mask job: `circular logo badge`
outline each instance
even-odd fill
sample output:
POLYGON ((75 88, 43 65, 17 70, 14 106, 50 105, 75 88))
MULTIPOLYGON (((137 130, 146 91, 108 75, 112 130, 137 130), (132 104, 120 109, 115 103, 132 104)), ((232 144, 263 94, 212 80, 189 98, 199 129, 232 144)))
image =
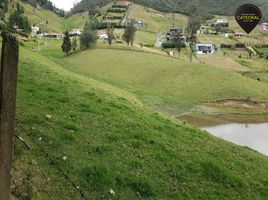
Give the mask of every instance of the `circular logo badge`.
POLYGON ((245 32, 249 34, 258 24, 260 21, 262 17, 262 15, 261 11, 256 5, 252 4, 242 4, 237 10, 235 16, 236 20, 241 27, 245 32))

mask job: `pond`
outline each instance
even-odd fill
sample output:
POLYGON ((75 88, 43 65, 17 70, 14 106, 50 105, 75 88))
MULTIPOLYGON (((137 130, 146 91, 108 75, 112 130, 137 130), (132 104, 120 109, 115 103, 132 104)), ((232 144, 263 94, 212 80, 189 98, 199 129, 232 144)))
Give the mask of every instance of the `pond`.
POLYGON ((257 124, 231 124, 219 125, 200 128, 204 130, 205 130, 215 136, 219 137, 223 139, 239 145, 246 146, 255 150, 263 154, 268 156, 268 123, 261 123, 257 124))

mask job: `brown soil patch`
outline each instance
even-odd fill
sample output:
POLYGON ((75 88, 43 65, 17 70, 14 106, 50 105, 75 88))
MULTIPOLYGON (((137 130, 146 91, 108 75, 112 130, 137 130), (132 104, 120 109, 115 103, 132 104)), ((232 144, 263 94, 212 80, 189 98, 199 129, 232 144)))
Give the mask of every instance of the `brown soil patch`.
POLYGON ((210 102, 208 103, 215 103, 227 106, 238 105, 236 106, 251 107, 257 107, 263 109, 268 109, 268 102, 264 102, 256 101, 248 99, 225 99, 221 100, 218 100, 210 102))

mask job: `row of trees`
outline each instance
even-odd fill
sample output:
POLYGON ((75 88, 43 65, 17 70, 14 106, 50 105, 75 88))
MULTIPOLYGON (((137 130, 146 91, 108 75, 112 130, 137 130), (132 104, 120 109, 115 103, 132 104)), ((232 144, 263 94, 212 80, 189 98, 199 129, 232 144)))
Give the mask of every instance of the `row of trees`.
MULTIPOLYGON (((96 27, 97 20, 93 18, 91 21, 85 24, 83 33, 80 36, 80 49, 84 50, 85 49, 93 48, 97 40, 96 27)), ((75 51, 77 47, 77 41, 75 37, 72 42, 68 31, 66 31, 64 35, 63 43, 61 47, 63 52, 67 54, 69 54, 72 50, 75 51)), ((129 45, 133 45, 134 40, 136 31, 136 27, 131 23, 126 26, 124 33, 122 37, 125 42, 129 45)), ((110 26, 108 26, 107 31, 107 35, 108 37, 107 40, 110 47, 114 38, 114 28, 110 26)))
MULTIPOLYGON (((94 21, 90 22, 92 23, 87 23, 85 24, 83 33, 80 36, 80 49, 83 49, 81 50, 92 48, 95 44, 97 40, 97 35, 96 30, 95 30, 91 28, 94 27, 94 21)), ((74 37, 72 41, 71 39, 68 31, 66 31, 64 35, 63 43, 61 47, 63 52, 67 54, 68 54, 73 50, 74 52, 77 48, 77 39, 75 38, 74 37)))

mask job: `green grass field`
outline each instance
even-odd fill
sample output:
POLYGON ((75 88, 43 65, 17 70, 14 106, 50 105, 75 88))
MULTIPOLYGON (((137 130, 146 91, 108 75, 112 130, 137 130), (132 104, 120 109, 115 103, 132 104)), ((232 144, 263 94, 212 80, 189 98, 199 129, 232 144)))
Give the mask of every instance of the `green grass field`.
MULTIPOLYGON (((54 50, 41 52, 34 52, 26 46, 21 48, 20 67, 18 86, 17 115, 17 131, 32 148, 29 152, 20 142, 16 141, 15 159, 13 173, 18 185, 24 176, 30 174, 32 186, 26 184, 22 186, 31 191, 33 199, 81 199, 81 193, 88 199, 223 199, 265 199, 268 194, 268 162, 267 158, 247 148, 237 146, 211 136, 205 132, 183 125, 174 123, 149 110, 141 104, 132 93, 122 88, 128 88, 138 90, 148 87, 148 93, 152 90, 162 93, 164 89, 170 91, 173 78, 177 81, 182 78, 182 74, 186 77, 190 74, 194 80, 182 79, 179 86, 175 83, 174 94, 184 94, 179 89, 187 88, 194 91, 188 94, 194 97, 202 96, 202 87, 197 86, 202 83, 206 87, 207 81, 213 83, 218 87, 231 80, 233 86, 236 81, 247 81, 247 86, 243 85, 246 93, 255 93, 256 97, 262 95, 250 87, 256 87, 263 91, 265 85, 258 85, 248 79, 239 77, 230 72, 199 65, 190 65, 171 59, 151 54, 137 52, 113 50, 93 50, 75 54, 69 57, 63 58, 61 53, 54 50), (125 87, 106 82, 108 71, 111 77, 117 77, 125 87), (107 65, 104 73, 104 60, 118 61, 120 57, 119 65, 107 65), (127 63, 120 54, 136 57, 127 63), (210 78, 200 78, 211 69, 210 78), (78 70, 85 75, 76 74, 72 70, 78 70), (199 87, 198 95, 195 94, 194 87, 199 87), (100 70, 94 67, 98 61, 100 70), (55 59, 49 56, 54 51, 55 59), (95 77, 90 79, 89 71, 95 77), (217 83, 219 76, 224 78, 217 83), (82 66, 86 67, 86 71, 82 71, 82 66), (108 193, 112 189, 115 195, 108 193), (70 65, 71 60, 77 64, 70 65), (169 68, 175 71, 169 73, 169 68), (90 64, 85 66, 86 60, 90 64), (51 115, 50 119, 44 116, 51 115), (218 75, 215 79, 211 77, 218 75)), ((227 92, 222 88, 221 93, 227 92)))
POLYGON ((106 49, 109 47, 105 44, 99 44, 103 48, 74 54, 63 59, 59 48, 60 44, 51 47, 54 49, 44 49, 41 53, 58 62, 64 63, 64 66, 74 72, 112 85, 118 87, 131 93, 141 101, 157 110, 171 111, 179 114, 210 100, 214 100, 226 98, 238 98, 267 99, 268 89, 267 84, 250 79, 228 69, 223 69, 211 66, 199 64, 192 64, 163 56, 149 53, 138 52, 138 49, 134 51, 130 49, 120 50, 124 45, 115 46, 114 49, 106 49))
POLYGON ((153 105, 160 105, 167 103, 173 104, 180 111, 185 111, 197 105, 207 101, 225 98, 246 98, 267 99, 268 89, 266 84, 257 82, 244 77, 234 72, 205 65, 192 64, 163 56, 136 52, 104 49, 85 52, 67 57, 64 61, 67 68, 75 72, 97 78, 126 89, 140 97, 143 101, 153 105), (74 69, 72 66, 76 66, 74 69))

